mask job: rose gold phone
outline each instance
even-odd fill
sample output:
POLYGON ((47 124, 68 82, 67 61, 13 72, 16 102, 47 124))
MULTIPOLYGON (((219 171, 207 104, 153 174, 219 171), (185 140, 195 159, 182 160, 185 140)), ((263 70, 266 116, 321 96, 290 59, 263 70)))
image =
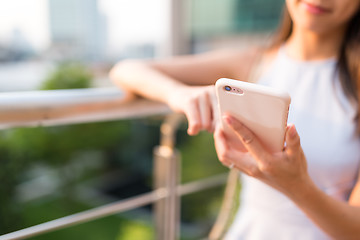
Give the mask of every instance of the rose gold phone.
MULTIPOLYGON (((283 150, 284 146, 284 142, 290 99, 289 94, 280 90, 261 85, 234 80, 233 79, 221 78, 216 83, 216 93, 218 100, 219 107, 221 115, 228 112, 239 120, 253 132, 270 152, 278 152, 283 150)), ((236 137, 236 136, 232 130, 226 125, 228 124, 221 122, 227 138, 236 137)))

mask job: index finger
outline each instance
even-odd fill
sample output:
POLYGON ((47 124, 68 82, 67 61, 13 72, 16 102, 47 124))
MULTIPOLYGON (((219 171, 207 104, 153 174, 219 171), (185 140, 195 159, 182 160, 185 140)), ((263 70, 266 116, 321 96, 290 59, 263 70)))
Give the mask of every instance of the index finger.
POLYGON ((229 115, 225 115, 223 118, 226 123, 233 129, 245 147, 253 157, 257 160, 261 160, 265 159, 270 155, 267 151, 263 146, 257 137, 244 125, 235 118, 229 115))
POLYGON ((196 135, 200 130, 201 123, 199 109, 197 102, 195 103, 189 104, 188 108, 184 112, 188 120, 188 131, 187 131, 189 135, 196 135))

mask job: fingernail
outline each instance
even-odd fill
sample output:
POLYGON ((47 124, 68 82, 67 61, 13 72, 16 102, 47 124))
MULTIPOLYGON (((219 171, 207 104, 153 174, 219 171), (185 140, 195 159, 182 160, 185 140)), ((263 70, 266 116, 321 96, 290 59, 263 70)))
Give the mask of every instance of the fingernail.
POLYGON ((295 126, 296 125, 291 125, 290 130, 289 128, 290 132, 290 137, 293 138, 296 136, 297 132, 295 126))
POLYGON ((223 116, 224 121, 228 124, 230 125, 234 122, 233 121, 232 117, 231 117, 227 115, 223 116))
POLYGON ((187 130, 188 135, 192 135, 193 134, 193 130, 189 128, 187 130))

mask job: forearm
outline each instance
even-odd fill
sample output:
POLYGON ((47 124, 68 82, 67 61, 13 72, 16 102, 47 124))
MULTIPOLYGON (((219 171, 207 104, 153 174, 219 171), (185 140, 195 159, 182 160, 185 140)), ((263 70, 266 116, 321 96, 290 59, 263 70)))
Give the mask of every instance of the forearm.
POLYGON ((110 77, 113 82, 124 89, 151 99, 167 102, 167 98, 174 92, 174 90, 178 91, 182 89, 188 90, 189 86, 206 86, 214 84, 217 79, 225 77, 242 80, 246 80, 253 63, 258 55, 258 51, 253 50, 248 52, 240 52, 232 50, 210 52, 196 55, 179 56, 167 59, 147 61, 143 60, 125 60, 118 63, 110 72, 110 77))
POLYGON ((360 207, 350 205, 349 203, 337 200, 326 194, 318 188, 312 183, 308 184, 305 184, 301 187, 294 193, 289 195, 292 200, 302 209, 305 214, 327 234, 335 239, 359 239, 360 235, 360 207))
POLYGON ((110 75, 111 80, 117 85, 125 90, 129 91, 144 97, 154 100, 160 101, 166 103, 171 94, 174 89, 178 90, 187 86, 180 82, 156 69, 149 64, 142 61, 137 61, 131 60, 129 61, 124 61, 119 63, 111 70, 110 75))

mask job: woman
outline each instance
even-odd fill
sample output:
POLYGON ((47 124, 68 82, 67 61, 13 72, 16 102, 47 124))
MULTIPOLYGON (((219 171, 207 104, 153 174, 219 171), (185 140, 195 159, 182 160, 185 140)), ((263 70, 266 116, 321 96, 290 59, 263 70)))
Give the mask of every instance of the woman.
POLYGON ((173 110, 183 112, 187 117, 189 124, 188 133, 193 136, 201 130, 214 131, 215 146, 220 160, 226 166, 235 167, 241 171, 243 187, 241 199, 241 207, 225 239, 360 239, 360 136, 359 102, 360 86, 360 0, 286 0, 286 5, 283 23, 272 47, 265 50, 255 49, 247 52, 223 51, 194 56, 187 56, 158 61, 124 61, 115 66, 109 76, 121 87, 140 95, 167 103, 173 110), (217 78, 224 77, 252 81, 252 69, 259 68, 258 55, 261 55, 261 73, 257 83, 283 89, 290 93, 292 100, 289 116, 289 124, 286 134, 286 146, 283 152, 273 154, 266 152, 256 136, 236 119, 229 115, 222 117, 240 138, 230 141, 220 128, 214 124, 213 85, 217 78), (237 149, 238 142, 242 143, 249 152, 242 152, 237 149))

